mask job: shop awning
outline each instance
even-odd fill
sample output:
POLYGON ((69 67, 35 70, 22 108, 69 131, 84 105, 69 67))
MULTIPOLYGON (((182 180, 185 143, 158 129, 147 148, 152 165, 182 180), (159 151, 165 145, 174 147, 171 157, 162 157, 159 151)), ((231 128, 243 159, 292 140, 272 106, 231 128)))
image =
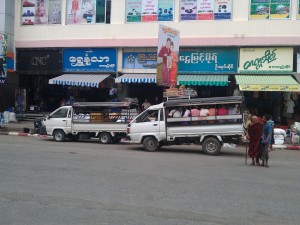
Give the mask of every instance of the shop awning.
POLYGON ((99 83, 100 83, 105 79, 111 75, 108 74, 65 74, 60 76, 49 80, 49 84, 64 85, 76 86, 89 87, 99 87, 99 83))
POLYGON ((239 87, 241 91, 267 91, 296 92, 300 91, 300 84, 290 75, 237 75, 235 76, 236 80, 236 83, 239 84, 239 87))
POLYGON ((204 86, 227 86, 228 84, 228 75, 178 75, 177 80, 177 84, 180 85, 185 85, 204 86))
POLYGON ((115 83, 156 83, 156 74, 125 74, 121 76, 116 78, 115 81, 115 83))

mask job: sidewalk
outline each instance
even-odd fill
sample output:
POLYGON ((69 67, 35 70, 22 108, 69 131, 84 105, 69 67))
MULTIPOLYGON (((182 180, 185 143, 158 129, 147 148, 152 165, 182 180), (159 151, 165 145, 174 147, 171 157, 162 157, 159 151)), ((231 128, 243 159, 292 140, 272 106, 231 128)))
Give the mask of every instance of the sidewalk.
POLYGON ((5 124, 4 127, 0 128, 0 135, 10 135, 25 136, 29 135, 33 132, 34 128, 34 124, 33 121, 20 121, 18 122, 10 122, 5 124))

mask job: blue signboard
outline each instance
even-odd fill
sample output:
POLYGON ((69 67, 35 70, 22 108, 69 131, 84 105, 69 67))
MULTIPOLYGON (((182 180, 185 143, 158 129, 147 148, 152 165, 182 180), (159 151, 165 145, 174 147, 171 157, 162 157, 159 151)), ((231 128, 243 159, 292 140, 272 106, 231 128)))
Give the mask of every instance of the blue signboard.
POLYGON ((179 55, 178 69, 178 73, 181 74, 230 74, 237 73, 238 57, 238 48, 200 48, 198 49, 180 49, 179 55))
POLYGON ((68 72, 116 72, 117 63, 117 54, 116 49, 110 48, 91 48, 87 49, 63 49, 63 71, 68 72))
POLYGON ((124 52, 123 55, 123 68, 126 69, 156 69, 157 65, 157 52, 124 52))

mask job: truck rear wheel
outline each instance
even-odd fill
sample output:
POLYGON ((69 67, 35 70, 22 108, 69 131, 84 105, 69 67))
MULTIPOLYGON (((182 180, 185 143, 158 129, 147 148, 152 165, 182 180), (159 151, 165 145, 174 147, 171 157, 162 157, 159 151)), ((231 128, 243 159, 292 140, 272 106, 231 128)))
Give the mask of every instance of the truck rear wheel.
POLYGON ((111 143, 112 139, 112 138, 111 134, 107 133, 101 133, 99 137, 100 143, 103 144, 107 144, 111 143))
POLYGON ((158 150, 159 148, 159 144, 157 140, 155 139, 157 138, 152 137, 148 137, 146 138, 145 138, 143 142, 143 146, 146 151, 153 152, 158 150))
POLYGON ((66 136, 63 130, 57 130, 55 131, 54 131, 53 135, 53 139, 58 142, 63 142, 65 140, 66 136))
POLYGON ((213 137, 209 137, 207 138, 206 138, 202 144, 202 148, 205 153, 205 154, 212 155, 217 155, 219 154, 221 149, 221 145, 218 139, 213 137))

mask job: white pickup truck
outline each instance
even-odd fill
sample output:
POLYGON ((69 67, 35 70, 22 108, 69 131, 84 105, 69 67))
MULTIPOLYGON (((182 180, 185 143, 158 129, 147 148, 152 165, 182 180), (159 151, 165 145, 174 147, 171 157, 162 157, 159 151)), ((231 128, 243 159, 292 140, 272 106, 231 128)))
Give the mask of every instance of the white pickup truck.
POLYGON ((122 138, 126 137, 126 133, 127 125, 139 112, 138 104, 135 102, 129 102, 126 101, 122 102, 77 102, 70 106, 63 106, 57 109, 42 120, 41 130, 41 134, 51 135, 55 141, 62 142, 67 138, 71 140, 95 138, 99 138, 100 142, 103 144, 114 142, 119 142, 122 138))
POLYGON ((190 143, 201 144, 203 150, 206 154, 213 155, 219 154, 223 144, 227 142, 233 143, 239 141, 240 137, 244 134, 244 116, 243 112, 244 108, 244 104, 243 97, 229 96, 231 97, 203 98, 170 100, 160 104, 149 107, 129 123, 127 131, 127 136, 131 143, 143 144, 144 149, 148 151, 155 151, 165 145, 183 144, 190 143), (178 112, 175 118, 175 110, 183 111, 190 110, 184 115, 178 112))

